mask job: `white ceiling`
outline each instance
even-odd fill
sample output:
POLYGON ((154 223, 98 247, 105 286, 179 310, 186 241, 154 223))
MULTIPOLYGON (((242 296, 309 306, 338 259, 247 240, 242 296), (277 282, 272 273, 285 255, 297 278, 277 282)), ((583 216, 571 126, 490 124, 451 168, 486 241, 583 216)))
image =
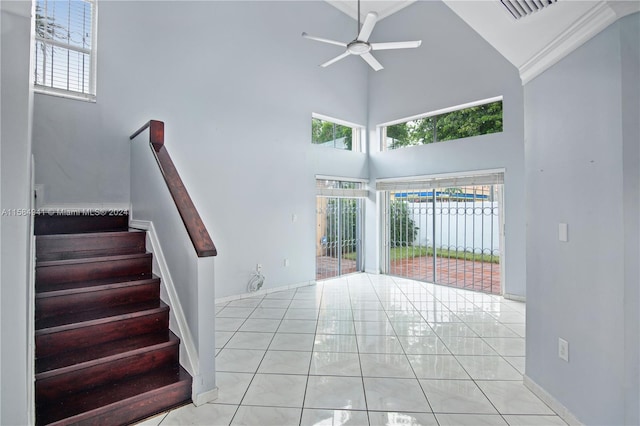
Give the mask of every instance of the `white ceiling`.
MULTIPOLYGON (((417 0, 363 0, 361 3, 361 20, 365 17, 368 12, 373 11, 378 13, 379 20, 384 18, 414 3, 417 0)), ((357 19, 357 0, 325 0, 330 4, 354 19, 357 19)))
MULTIPOLYGON (((519 70, 524 84, 555 63, 618 19, 628 14, 640 11, 640 0, 559 0, 549 7, 516 21, 499 0, 442 0, 445 4, 497 50, 519 70)), ((361 18, 371 11, 376 11, 381 19, 413 4, 416 0, 364 0, 361 5, 361 18)), ((353 18, 357 18, 357 0, 325 0, 329 3, 353 18)), ((436 0, 417 0, 418 1, 438 1, 436 0)))

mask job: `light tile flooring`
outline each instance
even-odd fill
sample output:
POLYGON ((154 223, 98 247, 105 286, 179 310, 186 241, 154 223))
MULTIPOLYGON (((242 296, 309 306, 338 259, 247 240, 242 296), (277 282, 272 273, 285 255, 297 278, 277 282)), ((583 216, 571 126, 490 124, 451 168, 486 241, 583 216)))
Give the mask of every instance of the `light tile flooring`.
POLYGON ((189 405, 163 414, 143 423, 153 425, 346 425, 565 425, 554 412, 523 385, 525 345, 525 304, 490 295, 383 275, 356 274, 319 282, 315 285, 217 305, 216 328, 218 400, 200 407, 189 405))

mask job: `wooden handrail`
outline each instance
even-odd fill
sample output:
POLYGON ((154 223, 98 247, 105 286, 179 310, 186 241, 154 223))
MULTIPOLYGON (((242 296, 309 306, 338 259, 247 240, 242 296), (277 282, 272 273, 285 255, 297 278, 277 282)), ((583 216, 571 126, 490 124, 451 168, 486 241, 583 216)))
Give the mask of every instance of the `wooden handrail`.
POLYGON ((150 131, 150 137, 149 144, 169 190, 195 249, 198 257, 208 257, 217 255, 217 250, 192 200, 189 195, 175 166, 164 144, 164 122, 155 120, 151 120, 129 137, 131 141, 149 127, 150 131))

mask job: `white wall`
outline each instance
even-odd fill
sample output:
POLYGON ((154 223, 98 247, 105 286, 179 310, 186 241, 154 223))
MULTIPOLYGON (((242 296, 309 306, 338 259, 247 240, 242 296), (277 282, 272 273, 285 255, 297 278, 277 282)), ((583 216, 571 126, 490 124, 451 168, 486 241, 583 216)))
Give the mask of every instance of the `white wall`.
POLYGON ((624 18, 620 23, 621 38, 622 108, 623 171, 624 263, 625 357, 624 361, 625 375, 624 391, 625 395, 625 423, 630 424, 640 424, 640 287, 638 283, 640 275, 640 77, 640 13, 624 18))
POLYGON ((638 424, 638 241, 639 141, 638 116, 640 67, 638 63, 639 13, 615 23, 525 86, 527 211, 527 375, 586 424, 638 424), (569 341, 569 364, 557 357, 559 336, 569 341), (569 241, 565 243, 558 241, 558 223, 568 223, 569 241))
POLYGON ((1 218, 1 257, 0 265, 1 281, 0 334, 2 338, 1 355, 0 424, 13 425, 28 424, 30 419, 28 391, 31 370, 28 365, 29 351, 34 349, 28 343, 29 269, 30 216, 15 216, 9 209, 29 209, 31 200, 30 177, 32 98, 30 94, 31 2, 23 1, 9 2, 4 0, 0 3, 1 17, 1 126, 0 149, 1 195, 0 208, 9 210, 1 218))
MULTIPOLYGON (((525 296, 524 205, 524 160, 522 86, 516 69, 446 6, 439 2, 416 2, 415 4, 380 22, 371 41, 406 40, 423 39, 422 47, 412 50, 375 52, 376 56, 386 69, 378 72, 370 71, 369 86, 369 112, 368 123, 371 130, 382 123, 461 104, 502 95, 504 114, 504 132, 380 153, 378 140, 371 139, 370 179, 505 168, 505 293, 521 296, 525 296)), ((377 270, 378 254, 375 249, 376 237, 374 203, 370 201, 368 205, 366 262, 368 270, 377 270)))
POLYGON ((36 94, 35 105, 34 151, 39 165, 35 181, 44 185, 48 204, 125 202, 129 201, 129 135, 150 118, 166 121, 166 145, 219 251, 216 261, 217 298, 244 292, 255 263, 262 263, 266 288, 314 280, 315 274, 315 174, 366 178, 368 174, 366 154, 316 148, 310 142, 312 111, 356 123, 366 125, 366 64, 351 57, 325 70, 317 65, 340 53, 340 49, 301 38, 302 31, 347 41, 352 35, 354 21, 324 2, 99 2, 97 103, 93 104, 36 94), (284 258, 290 259, 290 266, 284 267, 284 258))

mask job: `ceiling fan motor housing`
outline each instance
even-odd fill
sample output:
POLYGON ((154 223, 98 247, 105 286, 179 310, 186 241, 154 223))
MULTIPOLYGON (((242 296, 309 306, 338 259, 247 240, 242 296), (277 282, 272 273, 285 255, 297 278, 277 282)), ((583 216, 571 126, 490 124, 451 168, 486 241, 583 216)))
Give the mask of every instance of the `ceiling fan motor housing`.
POLYGON ((372 50, 371 49, 371 45, 367 42, 360 41, 358 40, 354 40, 347 45, 347 49, 351 54, 356 55, 361 55, 367 53, 372 50))

